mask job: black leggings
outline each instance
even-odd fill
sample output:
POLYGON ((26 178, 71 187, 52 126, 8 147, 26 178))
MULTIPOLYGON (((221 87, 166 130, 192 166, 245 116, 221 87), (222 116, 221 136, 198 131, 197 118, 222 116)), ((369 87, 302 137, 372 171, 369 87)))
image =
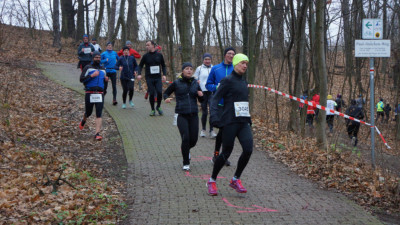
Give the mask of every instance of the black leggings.
POLYGON ((214 164, 212 175, 212 179, 216 180, 218 174, 231 154, 234 146, 235 137, 238 137, 240 143, 242 147, 243 151, 238 161, 238 165, 234 176, 239 179, 241 175, 249 160, 253 150, 253 137, 251 129, 249 123, 234 123, 225 126, 222 136, 222 143, 223 149, 221 154, 217 158, 214 164))
POLYGON ((127 80, 121 79, 121 83, 123 90, 122 96, 123 104, 127 103, 126 102, 126 99, 128 93, 129 95, 129 101, 131 101, 133 97, 134 91, 134 81, 130 80, 127 80))
MULTIPOLYGON (((113 92, 112 91, 113 95, 113 101, 117 100, 116 99, 117 91, 116 82, 117 78, 116 77, 116 73, 108 72, 107 73, 107 78, 108 76, 111 80, 113 92)), ((105 81, 104 90, 104 95, 108 94, 107 93, 108 82, 105 81)))
POLYGON ((146 78, 147 85, 149 94, 149 100, 151 107, 152 110, 154 110, 154 104, 155 102, 154 98, 155 96, 153 95, 157 94, 157 108, 159 108, 161 104, 162 98, 162 82, 161 78, 146 78))
POLYGON ((189 165, 190 163, 189 157, 190 149, 196 145, 198 138, 199 120, 197 112, 192 114, 179 114, 177 120, 177 124, 182 140, 181 146, 181 150, 183 158, 183 165, 189 165))
MULTIPOLYGON (((218 156, 219 154, 220 149, 222 144, 222 136, 223 128, 219 128, 218 135, 217 133, 216 139, 214 153, 215 156, 218 156)), ((223 106, 218 106, 218 113, 219 117, 221 117, 223 112, 223 106)), ((211 102, 211 99, 210 100, 211 102)))
POLYGON ((326 121, 330 130, 332 130, 333 129, 334 115, 326 115, 326 121))
POLYGON ((357 135, 360 127, 360 123, 358 123, 354 121, 350 121, 350 122, 347 128, 347 131, 350 138, 355 137, 357 138, 357 135))
POLYGON ((96 116, 97 118, 101 118, 102 116, 102 112, 104 104, 104 96, 102 93, 102 102, 96 103, 90 103, 90 93, 86 93, 85 96, 85 114, 86 118, 90 117, 93 111, 93 106, 95 106, 96 110, 96 116))
MULTIPOLYGON (((202 126, 202 130, 206 130, 206 125, 208 113, 208 108, 211 100, 212 94, 212 92, 208 91, 204 91, 203 94, 203 102, 201 103, 202 115, 201 120, 202 126)), ((213 129, 210 122, 210 133, 213 129)))

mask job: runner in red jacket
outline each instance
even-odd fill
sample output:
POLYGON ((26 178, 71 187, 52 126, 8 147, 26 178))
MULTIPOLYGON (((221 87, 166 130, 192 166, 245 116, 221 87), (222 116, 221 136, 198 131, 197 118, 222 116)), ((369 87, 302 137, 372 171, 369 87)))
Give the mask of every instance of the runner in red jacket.
MULTIPOLYGON (((132 48, 132 44, 131 41, 127 40, 129 41, 126 41, 126 45, 129 49, 129 56, 133 56, 138 59, 142 57, 141 56, 137 51, 132 48)), ((117 53, 119 57, 123 55, 123 49, 122 49, 117 53)))

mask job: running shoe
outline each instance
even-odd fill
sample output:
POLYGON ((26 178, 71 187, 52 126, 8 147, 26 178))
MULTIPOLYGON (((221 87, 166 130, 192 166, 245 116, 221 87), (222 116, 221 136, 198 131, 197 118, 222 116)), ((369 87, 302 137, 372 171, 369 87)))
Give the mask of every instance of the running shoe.
POLYGON ((95 135, 95 139, 99 141, 101 141, 103 137, 98 133, 95 135))
POLYGON ((239 179, 233 180, 233 178, 230 182, 229 186, 236 190, 239 193, 245 193, 247 192, 246 188, 243 187, 241 183, 241 180, 239 179))
POLYGON ((130 105, 133 109, 134 105, 133 101, 129 101, 129 102, 130 105))
POLYGON ((117 105, 119 103, 115 100, 114 99, 112 104, 114 105, 117 105))
POLYGON ((150 114, 150 116, 155 116, 155 110, 152 110, 150 114))
POLYGON ((160 116, 164 115, 163 114, 163 110, 159 107, 158 109, 157 107, 157 110, 160 116))
POLYGON ((186 171, 189 171, 190 169, 190 165, 184 165, 182 169, 186 171))
POLYGON ((205 137, 206 135, 205 130, 201 130, 200 135, 200 137, 205 137))
POLYGON ((81 120, 79 124, 79 129, 82 130, 84 129, 84 126, 86 121, 81 120))
POLYGON ((217 134, 213 131, 210 132, 210 137, 212 138, 216 138, 217 136, 217 134))
POLYGON ((211 181, 209 180, 206 185, 208 188, 208 194, 212 196, 214 196, 218 195, 218 190, 216 184, 216 182, 215 181, 211 181))
POLYGON ((126 109, 126 104, 122 104, 122 109, 126 109))

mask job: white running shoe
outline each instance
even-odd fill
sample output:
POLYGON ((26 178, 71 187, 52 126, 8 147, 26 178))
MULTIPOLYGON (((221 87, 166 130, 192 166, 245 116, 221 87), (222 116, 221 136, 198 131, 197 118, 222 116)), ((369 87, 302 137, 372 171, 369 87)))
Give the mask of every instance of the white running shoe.
POLYGON ((217 134, 213 131, 210 132, 210 137, 212 138, 216 138, 217 136, 217 134))
POLYGON ((190 165, 184 165, 182 169, 186 171, 189 171, 190 169, 190 165))
POLYGON ((206 131, 205 130, 201 130, 200 135, 200 137, 205 137, 206 135, 206 131))

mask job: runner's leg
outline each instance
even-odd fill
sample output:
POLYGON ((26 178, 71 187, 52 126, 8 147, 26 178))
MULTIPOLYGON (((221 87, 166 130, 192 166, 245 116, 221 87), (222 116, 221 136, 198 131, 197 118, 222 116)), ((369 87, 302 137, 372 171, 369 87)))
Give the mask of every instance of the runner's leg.
POLYGON ((185 116, 180 114, 179 116, 178 114, 177 124, 181 137, 182 141, 181 146, 181 151, 183 159, 183 165, 189 165, 190 163, 189 156, 190 142, 189 131, 189 127, 188 116, 185 116))
POLYGON ((157 95, 157 107, 156 107, 157 109, 161 107, 160 106, 162 101, 162 80, 160 79, 156 79, 155 82, 155 88, 157 95))
POLYGON ((245 123, 244 124, 240 124, 240 129, 238 133, 238 138, 243 150, 243 151, 238 161, 238 165, 236 171, 234 175, 237 179, 239 179, 244 169, 248 163, 249 160, 253 150, 253 137, 251 129, 249 124, 245 123))
POLYGON ((128 83, 129 81, 121 79, 121 85, 123 89, 122 97, 123 103, 124 104, 126 104, 126 99, 128 91, 128 83))
POLYGON ((146 79, 148 90, 149 96, 149 100, 152 112, 154 109, 155 111, 154 105, 155 101, 154 100, 154 94, 155 90, 154 90, 155 88, 153 83, 153 79, 149 78, 147 79, 146 79))

